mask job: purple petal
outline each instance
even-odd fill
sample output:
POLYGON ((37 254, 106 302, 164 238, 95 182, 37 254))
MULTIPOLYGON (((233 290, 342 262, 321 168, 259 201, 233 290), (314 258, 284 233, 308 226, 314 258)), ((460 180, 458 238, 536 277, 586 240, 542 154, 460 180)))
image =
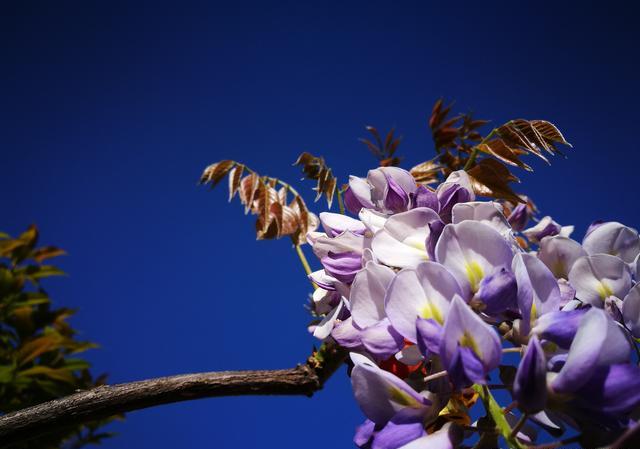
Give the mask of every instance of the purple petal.
POLYGON ((521 324, 521 333, 524 335, 528 334, 530 327, 530 323, 536 318, 550 312, 558 310, 561 300, 558 284, 554 276, 544 263, 531 254, 519 253, 514 257, 512 267, 516 277, 518 288, 518 305, 523 318, 521 324))
POLYGON ((438 199, 436 193, 430 190, 424 186, 419 186, 414 194, 413 203, 414 208, 421 207, 426 207, 438 212, 439 208, 439 204, 438 199))
POLYGON ((384 207, 394 213, 398 213, 404 211, 406 211, 409 205, 409 196, 407 192, 403 190, 401 186, 394 179, 388 175, 385 175, 388 184, 387 187, 387 191, 384 200, 384 207))
POLYGON ((362 343, 360 338, 361 330, 357 328, 353 325, 352 317, 350 317, 334 327, 331 333, 331 335, 338 343, 341 347, 352 349, 362 346, 362 343))
POLYGON ((428 238, 426 247, 428 256, 430 260, 436 260, 435 251, 436 245, 445 227, 445 223, 439 220, 428 223, 430 233, 428 238))
POLYGON ((372 449, 396 449, 416 439, 426 435, 423 422, 424 418, 421 414, 416 414, 414 409, 403 409, 398 412, 380 431, 376 433, 373 440, 372 449))
POLYGON ((440 349, 443 332, 443 327, 433 319, 417 318, 416 325, 417 345, 420 350, 420 353, 426 358, 431 354, 438 354, 440 349))
POLYGON ((361 339, 362 343, 368 352, 380 360, 385 360, 397 353, 404 347, 404 339, 390 324, 386 318, 380 322, 368 327, 361 332, 361 339))
POLYGON ((517 310, 517 285, 515 275, 504 267, 500 267, 495 269, 493 273, 487 276, 481 281, 479 290, 476 296, 476 298, 483 302, 485 306, 483 312, 490 315, 497 314, 510 310, 517 310))
POLYGON ((529 341, 526 351, 519 364, 514 382, 513 389, 514 398, 518 401, 518 406, 524 411, 528 413, 534 413, 543 410, 545 405, 547 396, 546 381, 546 360, 544 352, 537 337, 533 336, 529 341))
POLYGON ((471 197, 468 190, 458 185, 451 185, 437 193, 440 205, 439 210, 439 214, 443 222, 448 223, 452 223, 452 216, 453 208, 456 204, 470 201, 471 197))
POLYGON ((599 368, 575 394, 582 407, 594 410, 601 413, 610 414, 628 414, 640 404, 640 368, 632 364, 616 364, 599 368))
POLYGON ((321 258, 320 261, 328 274, 342 282, 348 283, 352 282, 355 277, 356 273, 362 269, 362 258, 361 254, 353 253, 330 253, 326 256, 321 258))
POLYGON ((590 306, 568 311, 556 311, 545 314, 538 318, 531 332, 537 335, 542 339, 551 341, 564 349, 569 349, 579 327, 581 320, 586 312, 590 309, 590 306))
POLYGON ((530 218, 529 210, 527 205, 520 203, 513 210, 507 219, 509 223, 514 231, 520 231, 524 230, 530 218))
POLYGON ((544 237, 556 235, 561 234, 562 227, 549 216, 545 216, 534 226, 530 228, 523 231, 522 232, 531 242, 536 243, 540 242, 544 237))
POLYGON ((464 301, 457 295, 453 300, 444 326, 440 354, 444 365, 451 375, 459 375, 460 364, 465 375, 476 374, 476 366, 471 355, 475 356, 481 363, 483 370, 482 376, 475 376, 478 378, 472 380, 481 382, 487 373, 498 366, 502 355, 500 338, 492 327, 487 324, 463 302, 464 301), (464 366, 465 362, 471 365, 468 367, 464 366))
POLYGON ((361 409, 366 416, 378 425, 384 425, 399 411, 407 407, 422 411, 426 413, 431 402, 419 394, 406 383, 391 373, 384 371, 364 356, 351 352, 351 359, 355 365, 351 374, 351 381, 355 397, 361 409))
POLYGON ((553 390, 559 394, 575 392, 587 382, 597 368, 616 363, 623 363, 629 360, 630 346, 621 328, 602 310, 592 307, 583 317, 573 342, 572 342, 566 362, 551 384, 553 390))
POLYGON ((375 423, 367 418, 365 422, 356 428, 356 431, 353 442, 360 448, 363 448, 370 442, 373 437, 375 430, 375 423))

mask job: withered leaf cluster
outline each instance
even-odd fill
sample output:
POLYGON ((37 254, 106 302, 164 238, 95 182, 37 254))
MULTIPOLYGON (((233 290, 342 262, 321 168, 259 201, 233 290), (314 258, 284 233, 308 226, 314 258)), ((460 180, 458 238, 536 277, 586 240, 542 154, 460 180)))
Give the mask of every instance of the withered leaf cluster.
POLYGON ((419 183, 429 184, 438 180, 438 167, 445 178, 452 171, 466 169, 472 180, 473 186, 477 194, 484 196, 516 202, 525 202, 512 188, 510 183, 520 181, 510 170, 508 166, 516 166, 531 172, 531 167, 520 158, 525 155, 532 154, 549 163, 546 155, 562 154, 558 148, 558 144, 571 146, 556 126, 545 120, 514 119, 494 129, 484 138, 478 129, 489 122, 485 120, 474 120, 470 114, 461 114, 448 118, 453 105, 444 106, 443 100, 438 100, 434 106, 429 122, 437 154, 434 159, 418 165, 410 171, 419 183))
POLYGON ((331 169, 326 164, 323 158, 315 156, 307 152, 303 152, 294 163, 293 165, 300 165, 306 178, 312 180, 316 180, 317 184, 313 189, 316 193, 315 201, 318 201, 324 194, 330 209, 337 186, 337 180, 333 175, 331 169))
POLYGON ((276 178, 260 175, 243 164, 232 160, 224 160, 207 166, 201 177, 200 183, 215 187, 227 174, 229 183, 229 202, 237 194, 245 209, 245 213, 250 213, 257 216, 256 223, 256 239, 275 239, 285 236, 290 236, 296 245, 304 243, 307 232, 315 230, 318 225, 318 217, 309 211, 302 197, 292 188, 287 184, 276 178), (292 199, 288 200, 291 193, 292 199))
POLYGON ((402 140, 402 137, 394 137, 395 129, 392 128, 383 140, 380 134, 376 128, 372 126, 366 126, 365 129, 370 133, 373 138, 373 141, 363 138, 359 139, 362 143, 364 143, 371 152, 379 161, 379 165, 384 167, 389 166, 397 166, 401 163, 401 158, 396 156, 395 155, 397 149, 402 140))
POLYGON ((482 141, 482 136, 479 132, 478 129, 488 123, 488 121, 474 119, 470 113, 456 115, 449 118, 453 104, 446 106, 440 98, 435 104, 428 122, 431 132, 437 154, 438 162, 450 172, 461 168, 475 146, 482 141))

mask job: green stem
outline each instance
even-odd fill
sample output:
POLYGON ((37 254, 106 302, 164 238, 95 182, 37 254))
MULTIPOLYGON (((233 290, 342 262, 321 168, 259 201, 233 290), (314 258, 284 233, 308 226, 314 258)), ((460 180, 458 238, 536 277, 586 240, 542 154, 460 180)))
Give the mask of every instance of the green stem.
POLYGON ((482 400, 488 415, 492 418, 496 425, 496 428, 505 440, 510 448, 515 449, 524 449, 522 445, 518 442, 516 438, 511 436, 512 430, 506 419, 502 409, 496 401, 487 387, 475 384, 473 386, 474 391, 479 395, 482 400))
POLYGON ((480 146, 484 144, 491 138, 492 138, 497 131, 497 128, 494 128, 478 145, 474 146, 472 152, 463 169, 463 170, 468 171, 474 165, 480 146))
MULTIPOLYGON (((307 275, 310 275, 312 272, 311 268, 303 251, 300 245, 298 244, 294 241, 294 246, 303 267, 307 275)), ((318 288, 316 284, 312 281, 310 281, 314 289, 318 288)))
POLYGON ((337 192, 337 196, 339 208, 339 210, 341 214, 345 214, 345 208, 342 196, 342 191, 338 187, 337 192))

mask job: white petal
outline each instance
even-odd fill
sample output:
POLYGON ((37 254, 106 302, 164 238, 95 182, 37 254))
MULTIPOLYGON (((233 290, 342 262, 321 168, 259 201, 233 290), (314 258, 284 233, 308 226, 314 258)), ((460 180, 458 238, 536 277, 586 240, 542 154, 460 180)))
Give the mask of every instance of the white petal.
POLYGON ((394 271, 387 267, 372 262, 368 262, 363 270, 356 275, 351 288, 350 298, 351 311, 354 323, 363 328, 374 324, 386 317, 384 309, 384 301, 387 288, 395 275, 394 271))
POLYGON ((640 338, 640 282, 633 287, 629 293, 624 299, 622 307, 622 313, 625 323, 635 338, 640 338))
POLYGON ((598 254, 591 256, 586 256, 579 259, 575 262, 569 274, 569 281, 572 287, 576 289, 576 297, 581 300, 597 307, 603 308, 604 300, 609 296, 615 296, 619 298, 624 298, 628 292, 631 286, 631 276, 626 265, 620 258, 605 254, 598 254))
POLYGON ((388 217, 384 214, 380 212, 370 209, 363 208, 358 215, 360 219, 366 228, 373 233, 374 233, 383 228, 386 222, 388 217))
POLYGON ((513 255, 513 251, 510 245, 500 233, 487 224, 473 221, 464 221, 457 224, 448 224, 444 229, 435 248, 436 260, 446 267, 456 278, 462 290, 464 299, 468 299, 478 290, 481 279, 492 272, 494 268, 502 266, 510 266, 513 255))
POLYGON ((542 239, 537 256, 552 272, 556 278, 561 278, 568 279, 568 274, 576 260, 581 257, 588 255, 578 242, 563 236, 547 236, 542 239))
POLYGON ((479 221, 489 225, 501 233, 509 232, 511 228, 498 203, 492 202, 468 202, 455 204, 452 210, 452 223, 456 224, 466 220, 470 220, 479 221))
POLYGON ((616 222, 608 222, 600 225, 585 237, 583 244, 584 249, 590 254, 608 254, 620 257, 624 262, 631 263, 640 253, 640 239, 636 230, 616 222))

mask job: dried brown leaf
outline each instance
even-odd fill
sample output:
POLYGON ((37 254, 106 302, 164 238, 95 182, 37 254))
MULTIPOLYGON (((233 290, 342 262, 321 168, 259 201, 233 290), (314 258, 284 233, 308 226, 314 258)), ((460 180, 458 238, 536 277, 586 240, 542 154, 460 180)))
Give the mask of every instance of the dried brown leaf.
POLYGON ((523 153, 518 150, 510 147, 501 139, 494 139, 478 146, 479 150, 487 154, 489 154, 510 165, 517 166, 522 168, 528 171, 532 171, 531 167, 519 159, 519 155, 523 153))
POLYGON ((260 180, 259 176, 255 173, 250 173, 241 180, 239 192, 239 197, 241 202, 245 207, 245 214, 246 214, 253 209, 253 204, 255 196, 260 184, 260 180))
POLYGON ((519 180, 512 175, 506 166, 500 162, 494 159, 487 158, 482 160, 475 166, 468 171, 474 190, 478 195, 507 200, 515 203, 524 202, 510 187, 508 183, 519 180))
POLYGON ((531 120, 530 123, 539 133, 542 136, 548 141, 555 142, 566 145, 572 148, 572 146, 564 137, 558 128, 553 124, 547 121, 541 120, 531 120))
POLYGON ((326 164, 323 158, 314 156, 312 154, 305 152, 300 155, 294 164, 295 165, 301 165, 306 178, 317 181, 316 187, 313 188, 316 192, 316 196, 315 201, 319 200, 323 194, 326 198, 330 208, 335 193, 337 182, 336 178, 333 176, 332 171, 326 164))
POLYGON ((236 163, 235 161, 231 160, 224 160, 219 162, 209 165, 204 171, 200 179, 200 184, 211 184, 211 187, 215 187, 220 181, 231 169, 236 163))
POLYGON ((429 160, 415 166, 411 168, 410 172, 418 184, 430 184, 438 181, 438 174, 441 172, 442 168, 440 165, 433 160, 429 160))
POLYGON ((237 192, 239 188, 243 173, 245 168, 243 164, 236 164, 231 170, 228 177, 229 183, 229 201, 231 201, 237 192))

